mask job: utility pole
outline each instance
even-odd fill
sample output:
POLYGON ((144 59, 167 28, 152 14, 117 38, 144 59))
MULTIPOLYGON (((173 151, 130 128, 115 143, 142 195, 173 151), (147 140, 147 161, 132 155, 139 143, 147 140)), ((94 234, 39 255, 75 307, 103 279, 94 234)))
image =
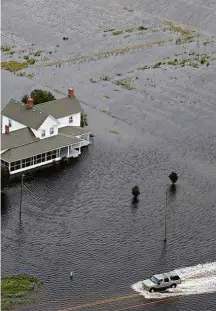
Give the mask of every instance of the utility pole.
POLYGON ((21 220, 22 206, 22 202, 23 188, 23 184, 24 174, 22 174, 21 177, 21 187, 20 202, 20 220, 21 220))
POLYGON ((166 189, 166 197, 165 212, 165 233, 164 231, 165 234, 164 239, 164 243, 168 242, 167 241, 167 221, 168 207, 168 193, 166 189))

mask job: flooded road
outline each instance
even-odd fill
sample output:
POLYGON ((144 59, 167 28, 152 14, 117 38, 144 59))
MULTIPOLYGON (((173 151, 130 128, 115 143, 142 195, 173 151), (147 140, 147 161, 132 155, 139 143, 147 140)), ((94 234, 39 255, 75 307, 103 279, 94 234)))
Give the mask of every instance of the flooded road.
POLYGON ((3 71, 2 103, 3 107, 12 96, 19 100, 24 93, 36 88, 45 88, 50 90, 58 97, 66 96, 68 87, 74 87, 76 93, 88 115, 89 126, 95 135, 94 141, 73 166, 49 176, 38 176, 24 181, 22 223, 19 222, 20 184, 12 184, 3 197, 2 226, 2 275, 26 272, 34 275, 43 280, 45 291, 41 300, 19 310, 61 310, 116 297, 136 295, 130 299, 116 301, 113 305, 89 305, 88 310, 186 310, 216 310, 215 292, 187 296, 162 304, 143 305, 152 301, 137 294, 131 286, 152 274, 216 261, 216 212, 215 208, 216 196, 215 186, 216 182, 216 105, 215 79, 216 75, 215 46, 215 5, 213 1, 197 2, 187 1, 175 3, 167 1, 144 1, 135 3, 116 1, 77 2, 61 1, 39 1, 18 3, 14 1, 6 1, 2 3, 3 15, 2 44, 10 46, 14 53, 10 55, 3 55, 4 60, 14 59, 23 60, 23 56, 41 50, 41 55, 35 64, 25 69, 25 75, 32 73, 32 79, 3 71), (169 186, 168 174, 174 170, 179 176, 176 193, 169 192, 168 242, 165 248, 163 244, 165 193, 169 186), (192 42, 180 33, 184 31, 169 23, 168 30, 163 22, 167 19, 178 19, 179 15, 183 23, 191 25, 196 29, 192 42), (131 189, 135 184, 139 185, 141 193, 138 206, 131 204, 131 189), (118 35, 112 34, 115 29, 123 32, 118 35), (149 30, 138 30, 143 24, 149 30), (71 281, 70 273, 73 269, 75 276, 71 281), (62 36, 68 36, 69 40, 63 41, 62 36))

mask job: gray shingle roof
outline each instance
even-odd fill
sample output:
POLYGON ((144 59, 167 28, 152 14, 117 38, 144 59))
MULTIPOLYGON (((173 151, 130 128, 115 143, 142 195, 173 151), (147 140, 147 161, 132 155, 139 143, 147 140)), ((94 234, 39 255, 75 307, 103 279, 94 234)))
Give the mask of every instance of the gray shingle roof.
POLYGON ((71 115, 77 113, 82 112, 83 110, 81 107, 79 100, 75 97, 71 98, 67 97, 66 98, 54 100, 52 101, 36 105, 35 108, 35 109, 39 109, 44 111, 47 115, 51 114, 55 119, 71 115))
POLYGON ((2 152, 1 158, 6 161, 9 162, 17 161, 18 160, 29 157, 46 152, 62 147, 77 143, 81 141, 80 139, 74 137, 72 138, 65 137, 61 135, 58 135, 40 140, 21 146, 11 149, 3 153, 2 152))
POLYGON ((68 127, 59 128, 58 130, 59 134, 64 134, 74 136, 78 136, 89 133, 91 132, 85 129, 80 127, 70 126, 66 126, 68 127))
POLYGON ((2 134, 1 137, 1 150, 4 150, 17 147, 23 145, 31 143, 35 141, 38 141, 39 139, 35 137, 35 136, 30 129, 26 127, 22 129, 10 132, 9 134, 2 134))
POLYGON ((79 100, 75 97, 71 98, 67 97, 62 99, 55 100, 33 106, 33 109, 27 109, 25 104, 22 103, 22 102, 11 99, 4 109, 2 111, 2 115, 3 115, 16 121, 29 127, 37 130, 50 114, 55 118, 59 118, 74 114, 83 111, 80 104, 79 100))
POLYGON ((47 113, 41 113, 38 109, 36 110, 34 105, 33 109, 27 109, 25 104, 19 101, 17 101, 13 99, 11 99, 4 109, 2 111, 2 115, 3 115, 9 118, 27 126, 36 130, 40 127, 41 124, 45 121, 48 116, 47 113))

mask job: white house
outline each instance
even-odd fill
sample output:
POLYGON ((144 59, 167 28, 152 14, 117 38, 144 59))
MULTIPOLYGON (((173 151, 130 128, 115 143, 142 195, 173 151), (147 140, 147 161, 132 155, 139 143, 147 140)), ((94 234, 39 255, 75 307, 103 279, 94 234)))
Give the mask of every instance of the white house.
POLYGON ((27 104, 11 99, 7 105, 2 111, 2 124, 1 147, 1 164, 8 167, 10 174, 14 174, 18 173, 52 163, 54 160, 57 161, 64 157, 78 157, 81 152, 81 148, 90 144, 89 138, 90 132, 80 127, 82 109, 79 100, 75 97, 73 89, 68 89, 68 97, 61 99, 35 105, 32 98, 28 98, 27 104))

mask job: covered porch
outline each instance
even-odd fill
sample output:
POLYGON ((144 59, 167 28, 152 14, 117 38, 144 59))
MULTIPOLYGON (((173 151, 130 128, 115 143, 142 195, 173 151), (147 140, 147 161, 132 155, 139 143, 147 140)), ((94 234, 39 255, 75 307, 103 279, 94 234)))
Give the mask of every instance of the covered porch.
POLYGON ((29 170, 39 167, 51 164, 54 161, 58 162, 61 158, 66 157, 70 157, 77 158, 81 152, 81 144, 79 141, 78 143, 72 144, 56 149, 41 153, 28 157, 27 157, 13 161, 1 159, 1 164, 8 168, 9 171, 11 175, 29 170))

